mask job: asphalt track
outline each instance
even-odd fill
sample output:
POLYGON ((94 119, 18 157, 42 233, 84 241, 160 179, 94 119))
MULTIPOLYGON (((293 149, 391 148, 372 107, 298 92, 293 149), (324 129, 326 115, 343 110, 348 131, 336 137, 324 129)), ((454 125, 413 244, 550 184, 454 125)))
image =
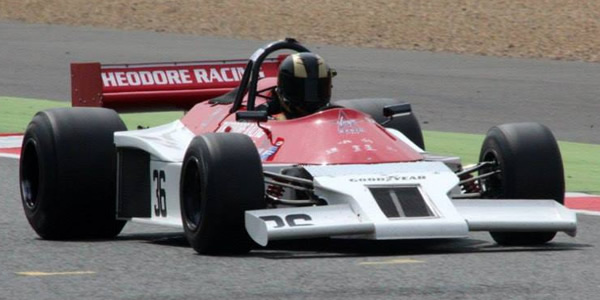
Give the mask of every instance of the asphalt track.
MULTIPOLYGON (((579 234, 573 239, 561 234, 549 245, 535 248, 495 246, 487 234, 477 233, 466 239, 440 243, 420 242, 371 242, 312 240, 295 243, 278 243, 266 249, 258 249, 244 257, 210 257, 196 255, 179 233, 168 229, 129 224, 116 241, 51 242, 37 239, 24 218, 19 200, 17 179, 18 165, 15 159, 0 158, 0 299, 171 299, 188 298, 211 299, 256 299, 275 298, 298 299, 380 299, 387 298, 448 299, 595 299, 600 291, 599 251, 598 216, 579 215, 579 234)), ((570 62, 494 58, 323 46, 310 46, 338 69, 334 93, 340 98, 397 96, 413 103, 425 129, 483 133, 490 126, 497 123, 530 120, 545 122, 563 140, 600 143, 598 128, 600 65, 570 62)), ((56 99, 69 99, 68 62, 75 61, 129 62, 185 60, 245 57, 262 42, 160 34, 0 22, 0 95, 56 99)))

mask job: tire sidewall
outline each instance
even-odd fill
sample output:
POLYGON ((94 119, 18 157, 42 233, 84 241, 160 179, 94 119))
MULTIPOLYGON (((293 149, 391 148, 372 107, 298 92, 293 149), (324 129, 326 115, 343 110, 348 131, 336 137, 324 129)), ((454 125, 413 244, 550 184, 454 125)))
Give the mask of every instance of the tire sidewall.
POLYGON ((483 161, 488 153, 493 153, 497 158, 502 173, 502 192, 499 198, 510 199, 553 199, 562 204, 564 203, 564 172, 561 155, 556 141, 548 128, 538 123, 518 123, 514 124, 506 124, 494 127, 489 132, 483 144, 479 161, 483 161))
MULTIPOLYGON (((181 202, 182 220, 184 227, 184 231, 190 243, 194 249, 203 249, 202 241, 212 237, 211 231, 206 229, 216 225, 212 223, 212 215, 207 213, 208 210, 212 211, 213 207, 208 208, 208 197, 214 197, 214 192, 211 190, 212 186, 208 179, 212 177, 209 168, 206 167, 207 156, 211 154, 207 150, 205 142, 200 139, 196 138, 191 142, 185 155, 184 162, 184 168, 196 168, 200 180, 196 184, 200 185, 200 212, 198 224, 193 227, 189 226, 189 220, 186 209, 188 208, 187 204, 181 202)), ((184 192, 183 180, 180 190, 184 192)), ((183 199, 183 195, 179 196, 183 199)))
POLYGON ((23 182, 25 174, 25 167, 23 163, 20 164, 20 188, 22 203, 27 219, 32 227, 43 237, 49 224, 60 220, 52 220, 52 213, 47 213, 56 210, 61 210, 60 203, 54 203, 46 199, 61 199, 56 194, 57 176, 56 171, 57 169, 55 157, 54 137, 52 133, 52 129, 41 125, 40 119, 47 116, 38 113, 29 125, 23 140, 22 148, 23 150, 21 162, 27 161, 23 154, 36 156, 38 167, 38 185, 35 197, 35 206, 32 207, 26 203, 23 182), (50 151, 41 151, 41 149, 47 149, 50 151), (34 147, 33 151, 31 147, 34 147))
POLYGON ((180 205, 185 234, 191 246, 200 254, 238 254, 248 252, 253 244, 245 229, 244 214, 246 210, 261 209, 266 207, 264 200, 264 180, 262 176, 262 164, 254 144, 249 137, 240 134, 230 133, 211 133, 195 137, 188 147, 184 159, 180 184, 180 205), (184 184, 190 184, 186 177, 188 168, 196 168, 200 178, 195 184, 200 185, 200 195, 195 199, 200 202, 200 215, 198 226, 190 227, 188 221, 188 208, 194 205, 186 204, 189 188, 184 184))
POLYGON ((19 176, 21 196, 25 214, 32 228, 44 239, 66 240, 71 239, 106 238, 112 237, 120 232, 126 221, 116 221, 116 154, 112 140, 114 131, 126 130, 125 125, 114 111, 100 108, 59 108, 39 112, 34 117, 26 129, 23 140, 19 176), (33 154, 37 160, 38 181, 35 207, 30 207, 26 201, 24 182, 34 168, 31 166, 33 154))

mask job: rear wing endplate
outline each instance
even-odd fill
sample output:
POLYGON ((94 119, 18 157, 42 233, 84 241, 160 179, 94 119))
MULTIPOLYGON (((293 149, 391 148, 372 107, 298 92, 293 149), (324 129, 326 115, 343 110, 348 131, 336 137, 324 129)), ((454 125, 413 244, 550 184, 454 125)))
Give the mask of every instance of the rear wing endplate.
MULTIPOLYGON (((72 106, 104 107, 113 109, 120 112, 132 112, 178 110, 188 110, 196 104, 225 94, 238 86, 247 64, 247 60, 227 60, 225 61, 209 61, 187 62, 131 64, 101 64, 97 62, 85 63, 71 63, 71 70, 72 106)), ((265 60, 260 71, 260 77, 276 77, 279 63, 284 58, 280 57, 265 60)))

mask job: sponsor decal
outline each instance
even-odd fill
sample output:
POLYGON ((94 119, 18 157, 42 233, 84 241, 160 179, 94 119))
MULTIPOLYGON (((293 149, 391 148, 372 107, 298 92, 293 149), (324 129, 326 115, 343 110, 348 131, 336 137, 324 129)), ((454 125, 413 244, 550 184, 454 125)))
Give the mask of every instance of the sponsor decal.
POLYGON ((354 119, 350 119, 342 109, 339 113, 337 124, 338 126, 338 133, 341 134, 359 134, 365 131, 362 127, 358 126, 358 120, 354 119))
POLYGON ((362 145, 362 148, 361 145, 352 145, 352 148, 353 152, 370 151, 376 151, 376 149, 370 144, 366 144, 362 145))
POLYGON ((261 160, 267 160, 276 153, 283 143, 283 140, 279 139, 275 142, 276 143, 265 150, 261 152, 260 156, 261 160))
MULTIPOLYGON (((351 151, 356 153, 365 151, 368 152, 373 152, 378 150, 372 145, 374 144, 373 140, 366 138, 364 138, 360 140, 363 144, 360 143, 356 144, 351 140, 346 139, 338 142, 337 144, 342 146, 347 145, 345 148, 351 148, 351 151)), ((329 154, 337 153, 339 148, 335 147, 333 148, 328 149, 330 150, 326 150, 326 154, 331 155, 329 154)))
POLYGON ((349 181, 351 182, 374 183, 386 182, 395 181, 413 181, 426 180, 427 178, 426 176, 422 175, 390 175, 386 176, 370 177, 354 178, 350 178, 349 181))
POLYGON ((262 216, 259 218, 266 222, 272 222, 276 225, 272 228, 292 227, 307 226, 313 226, 314 224, 305 222, 313 220, 309 215, 305 214, 292 214, 285 216, 285 218, 276 215, 262 216))
POLYGON ((217 132, 228 132, 241 133, 246 135, 252 138, 260 138, 265 135, 264 130, 258 126, 254 123, 245 123, 241 122, 225 121, 222 125, 217 132))
POLYGON ((326 155, 331 155, 339 152, 339 149, 336 147, 332 147, 332 148, 325 150, 326 155))
MULTIPOLYGON (((151 86, 160 85, 178 85, 195 84, 212 83, 239 82, 243 75, 245 67, 214 67, 211 68, 175 69, 134 71, 103 71, 101 74, 103 85, 105 87, 151 86)), ((261 78, 266 76, 262 70, 259 75, 261 78)))
POLYGON ((386 149, 391 152, 398 152, 398 151, 397 149, 390 146, 387 146, 386 149))

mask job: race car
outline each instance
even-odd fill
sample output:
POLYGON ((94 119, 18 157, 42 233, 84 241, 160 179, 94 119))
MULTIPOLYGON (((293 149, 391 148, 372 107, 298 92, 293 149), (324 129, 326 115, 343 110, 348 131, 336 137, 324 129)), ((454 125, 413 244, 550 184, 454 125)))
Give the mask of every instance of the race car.
POLYGON ((565 190, 561 155, 554 137, 548 128, 538 123, 518 123, 495 126, 489 130, 482 145, 479 163, 464 167, 458 157, 434 155, 426 151, 420 126, 409 104, 386 98, 338 100, 325 109, 299 118, 283 120, 271 117, 262 107, 274 96, 278 69, 289 53, 309 53, 308 49, 292 38, 267 44, 255 51, 248 60, 202 61, 196 62, 106 65, 98 63, 72 63, 72 108, 49 109, 36 114, 27 128, 23 139, 19 177, 23 207, 30 225, 41 238, 55 240, 110 238, 117 236, 127 221, 171 226, 182 229, 191 246, 200 254, 240 254, 275 240, 329 237, 350 239, 395 240, 466 238, 470 231, 489 231, 496 242, 502 245, 534 245, 550 242, 559 231, 575 237, 577 225, 575 213, 562 206, 565 190), (187 111, 182 118, 161 126, 128 130, 117 112, 166 110, 181 109, 187 111))

